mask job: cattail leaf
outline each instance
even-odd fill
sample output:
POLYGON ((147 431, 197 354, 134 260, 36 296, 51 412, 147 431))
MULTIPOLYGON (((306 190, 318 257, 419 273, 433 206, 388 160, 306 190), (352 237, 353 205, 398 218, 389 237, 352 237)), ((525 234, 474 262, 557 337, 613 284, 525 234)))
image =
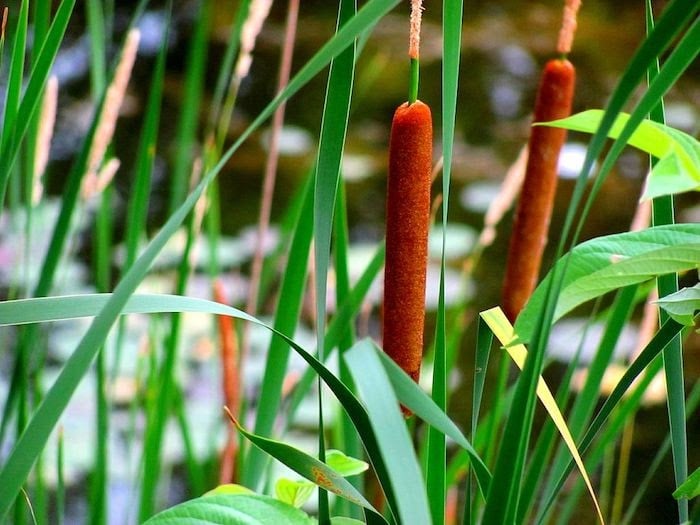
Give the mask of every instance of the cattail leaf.
POLYGON ((428 524, 432 523, 426 490, 411 439, 400 411, 399 402, 378 356, 375 345, 370 340, 366 339, 355 344, 344 356, 360 396, 366 407, 372 431, 376 437, 378 448, 383 459, 397 500, 396 510, 398 523, 415 523, 428 524))
POLYGON ((650 228, 642 231, 617 234, 593 239, 576 246, 572 251, 557 262, 555 266, 540 284, 516 321, 515 327, 521 341, 527 343, 531 338, 536 321, 543 307, 547 288, 552 274, 568 264, 553 320, 557 320, 577 306, 589 300, 621 287, 644 282, 660 275, 696 268, 700 259, 700 224, 676 224, 650 228))
POLYGON ((388 356, 383 352, 378 351, 375 346, 375 351, 384 367, 385 371, 400 402, 417 416, 430 424, 432 428, 451 438, 469 454, 479 486, 483 494, 487 494, 491 480, 491 474, 479 455, 459 429, 427 394, 388 356))
MULTIPOLYGON (((594 491, 588 474, 573 437, 555 400, 544 379, 540 376, 538 380, 537 395, 562 437, 574 460, 582 476, 593 501, 600 522, 605 523, 594 491)), ((509 355, 519 368, 523 369, 527 355, 527 350, 523 344, 513 344, 517 337, 512 326, 501 309, 497 307, 486 311, 480 314, 494 334, 505 347, 509 355)))
POLYGON ((311 525, 316 522, 304 512, 288 504, 270 497, 261 495, 244 495, 218 494, 216 495, 206 495, 183 503, 170 508, 154 516, 146 521, 144 525, 185 525, 193 523, 204 525, 214 525, 224 523, 234 525, 254 522, 262 524, 277 525, 311 525))
MULTIPOLYGON (((650 172, 642 199, 646 199, 690 191, 700 191, 700 142, 688 134, 666 125, 650 120, 643 120, 628 140, 628 144, 637 148, 659 159, 650 172)), ((601 123, 604 112, 600 110, 589 110, 573 115, 568 118, 545 123, 537 123, 541 125, 557 127, 580 132, 595 133, 601 123)), ((608 133, 609 138, 617 138, 631 117, 626 113, 620 113, 608 133)))

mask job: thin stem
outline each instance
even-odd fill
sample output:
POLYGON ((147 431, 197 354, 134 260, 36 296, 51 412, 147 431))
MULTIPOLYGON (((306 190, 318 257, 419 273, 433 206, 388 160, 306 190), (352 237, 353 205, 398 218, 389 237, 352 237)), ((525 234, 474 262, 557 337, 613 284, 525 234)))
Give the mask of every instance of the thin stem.
MULTIPOLYGON (((256 315, 257 305, 263 261, 264 242, 268 231, 279 155, 279 138, 284 119, 286 104, 282 103, 278 107, 274 114, 270 136, 269 148, 263 185, 263 192, 258 224, 255 250, 251 272, 251 279, 246 309, 249 314, 256 315)), ((289 0, 287 22, 277 87, 278 92, 283 90, 289 82, 296 32, 299 7, 299 0, 289 0)), ((244 358, 248 351, 249 331, 247 323, 243 333, 242 356, 244 358)))

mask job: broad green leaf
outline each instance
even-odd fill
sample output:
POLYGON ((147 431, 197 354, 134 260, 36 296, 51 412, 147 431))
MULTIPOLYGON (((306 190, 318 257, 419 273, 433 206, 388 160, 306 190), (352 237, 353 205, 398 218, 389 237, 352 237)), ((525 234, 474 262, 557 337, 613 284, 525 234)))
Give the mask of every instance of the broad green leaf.
POLYGON ((674 498, 678 499, 683 498, 691 499, 700 495, 700 467, 694 471, 680 487, 675 491, 673 493, 674 498))
POLYGON ((205 496, 218 495, 234 495, 249 494, 251 495, 255 493, 246 487, 236 484, 224 484, 220 485, 204 494, 205 496))
MULTIPOLYGON (((651 171, 642 199, 646 199, 700 189, 700 142, 688 134, 652 120, 643 120, 627 143, 659 159, 651 171)), ((588 110, 564 119, 538 124, 563 128, 580 132, 595 133, 599 126, 604 114, 603 110, 588 110)), ((629 119, 629 115, 621 112, 607 135, 612 138, 618 137, 629 119)))
POLYGON ((364 525, 365 522, 356 519, 343 516, 336 516, 331 518, 331 525, 364 525))
MULTIPOLYGON (((537 395, 562 437, 574 460, 582 476, 593 501, 600 522, 605 524, 595 493, 573 437, 555 400, 541 375, 538 379, 537 395)), ((528 353, 524 345, 515 343, 517 336, 512 326, 501 309, 497 307, 481 313, 481 316, 505 348, 511 358, 522 371, 528 353)))
POLYGON ((156 515, 146 521, 143 525, 190 525, 194 523, 201 525, 248 525, 252 523, 259 525, 312 525, 316 522, 302 511, 290 505, 270 497, 261 495, 244 495, 218 494, 216 495, 207 495, 179 504, 156 515))
POLYGON ((279 478, 275 484, 275 495, 277 499, 294 507, 299 508, 306 503, 313 494, 316 489, 316 485, 310 481, 302 480, 292 480, 285 478, 279 478))
POLYGON ((326 450, 325 462, 338 473, 344 477, 354 476, 366 471, 369 467, 368 463, 363 461, 346 455, 341 451, 333 449, 326 450))
POLYGON ((640 231, 612 235, 593 239, 577 246, 560 260, 539 285, 516 321, 515 329, 522 342, 529 342, 537 319, 543 306, 548 284, 553 272, 569 263, 564 277, 553 320, 557 320, 577 306, 589 300, 621 287, 644 282, 660 275, 696 268, 700 259, 700 224, 676 224, 655 227, 640 231))
POLYGON ((673 294, 665 296, 656 302, 677 322, 684 325, 691 326, 694 324, 697 312, 700 310, 700 283, 692 287, 684 288, 673 294))
POLYGON ((250 433, 243 428, 229 413, 230 418, 240 432, 255 445, 305 478, 322 488, 376 513, 376 511, 368 501, 347 481, 338 473, 321 461, 287 444, 250 433))

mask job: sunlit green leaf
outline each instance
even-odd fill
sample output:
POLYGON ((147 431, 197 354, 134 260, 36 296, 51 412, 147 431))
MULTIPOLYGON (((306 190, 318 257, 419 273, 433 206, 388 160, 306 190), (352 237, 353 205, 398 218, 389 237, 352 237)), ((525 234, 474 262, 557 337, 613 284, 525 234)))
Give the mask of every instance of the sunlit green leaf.
POLYGON ((144 525, 190 525, 194 523, 201 525, 247 525, 251 523, 262 525, 311 525, 316 522, 302 511, 288 504, 270 497, 261 495, 232 495, 219 494, 200 497, 175 506, 160 513, 147 520, 144 525))
MULTIPOLYGON (((652 169, 642 198, 646 199, 700 189, 700 142, 691 136, 678 130, 651 120, 643 120, 630 139, 629 144, 650 154, 659 160, 652 169)), ((581 132, 593 133, 598 129, 604 113, 602 110, 588 110, 564 119, 538 124, 558 127, 581 132)), ((629 119, 629 115, 621 112, 607 135, 612 138, 618 137, 629 119)))
POLYGON ((673 494, 676 499, 684 498, 688 498, 688 499, 696 497, 700 494, 700 468, 697 468, 673 494))
POLYGON ((700 311, 700 284, 696 284, 695 286, 682 289, 675 293, 661 298, 657 302, 673 319, 682 324, 687 325, 693 325, 697 312, 700 311))
POLYGON ((223 484, 205 493, 205 496, 218 495, 230 495, 251 494, 255 493, 248 488, 241 485, 235 484, 223 484))
MULTIPOLYGON (((579 245, 555 264, 557 268, 568 264, 553 321, 557 320, 577 306, 589 300, 621 287, 643 282, 660 275, 696 268, 700 259, 700 224, 676 224, 655 227, 640 231, 612 235, 593 239, 579 245)), ((529 342, 536 321, 543 306, 546 291, 553 269, 539 285, 518 318, 515 327, 523 342, 529 342)))
POLYGON ((347 477, 359 474, 366 471, 369 467, 368 463, 363 461, 346 455, 341 451, 333 449, 328 449, 325 458, 327 464, 341 475, 347 477))
POLYGON ((316 488, 315 484, 309 481, 303 480, 292 480, 285 478, 279 478, 275 484, 275 497, 279 500, 295 507, 299 508, 306 503, 313 494, 316 488))

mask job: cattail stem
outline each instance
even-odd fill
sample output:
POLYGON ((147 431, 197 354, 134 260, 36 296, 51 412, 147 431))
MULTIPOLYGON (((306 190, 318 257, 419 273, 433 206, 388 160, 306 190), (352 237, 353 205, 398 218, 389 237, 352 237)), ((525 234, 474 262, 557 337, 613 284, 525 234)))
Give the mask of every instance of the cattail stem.
POLYGON ((410 63, 410 71, 409 94, 408 101, 409 105, 410 105, 416 102, 418 97, 419 81, 419 60, 416 58, 411 58, 410 63))
POLYGON ((410 26, 409 43, 410 73, 409 89, 408 104, 410 105, 416 102, 418 97, 419 79, 419 60, 420 38, 420 33, 422 17, 422 0, 411 0, 410 26))
POLYGON ((430 108, 420 100, 412 104, 404 103, 395 112, 391 129, 386 220, 386 257, 384 287, 383 346, 388 355, 408 374, 417 381, 419 377, 423 346, 425 295, 432 159, 432 122, 430 108))
MULTIPOLYGON (((566 137, 566 131, 559 128, 533 126, 530 137, 528 161, 523 186, 518 205, 509 249, 503 295, 503 309, 509 320, 513 323, 533 291, 537 282, 555 196, 559 155, 566 137)), ((546 64, 539 87, 534 116, 535 123, 564 118, 570 115, 575 81, 575 69, 567 59, 553 59, 546 64)))

